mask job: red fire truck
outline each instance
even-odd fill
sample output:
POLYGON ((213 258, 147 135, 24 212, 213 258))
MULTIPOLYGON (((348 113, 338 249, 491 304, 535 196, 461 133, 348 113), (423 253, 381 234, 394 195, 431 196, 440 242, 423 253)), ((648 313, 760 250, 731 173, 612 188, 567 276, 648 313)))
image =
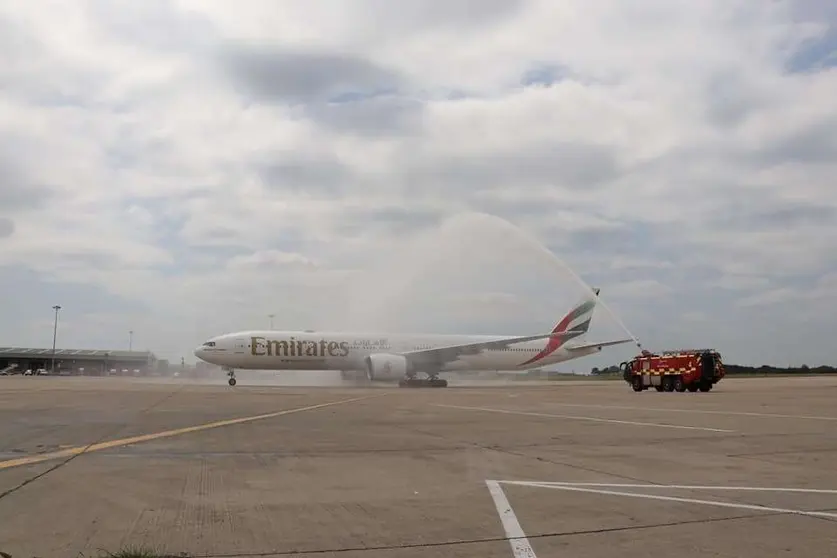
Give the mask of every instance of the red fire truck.
POLYGON ((631 360, 620 364, 624 380, 631 385, 634 391, 640 392, 653 386, 657 391, 674 391, 707 392, 725 376, 721 355, 715 349, 684 349, 654 353, 645 350, 631 360))

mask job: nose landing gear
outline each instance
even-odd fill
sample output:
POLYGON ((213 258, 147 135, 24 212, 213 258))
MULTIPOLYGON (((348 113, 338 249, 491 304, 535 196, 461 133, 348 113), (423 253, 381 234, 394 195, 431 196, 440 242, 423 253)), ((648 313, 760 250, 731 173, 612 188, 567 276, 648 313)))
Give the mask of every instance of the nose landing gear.
POLYGON ((228 368, 227 369, 227 376, 229 376, 228 384, 231 386, 235 386, 237 382, 236 383, 235 373, 234 369, 228 368))

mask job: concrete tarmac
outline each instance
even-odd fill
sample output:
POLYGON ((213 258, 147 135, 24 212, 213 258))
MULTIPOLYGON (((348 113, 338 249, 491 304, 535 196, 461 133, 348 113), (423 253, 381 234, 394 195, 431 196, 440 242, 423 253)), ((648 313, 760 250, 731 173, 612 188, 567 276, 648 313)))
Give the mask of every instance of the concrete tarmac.
POLYGON ((711 393, 634 393, 624 382, 556 382, 552 385, 454 386, 444 389, 260 387, 248 385, 245 373, 237 386, 105 378, 0 377, 0 550, 16 558, 96 556, 128 547, 152 548, 160 554, 228 557, 301 555, 345 557, 380 556, 542 557, 832 556, 837 550, 837 377, 725 379, 711 393))

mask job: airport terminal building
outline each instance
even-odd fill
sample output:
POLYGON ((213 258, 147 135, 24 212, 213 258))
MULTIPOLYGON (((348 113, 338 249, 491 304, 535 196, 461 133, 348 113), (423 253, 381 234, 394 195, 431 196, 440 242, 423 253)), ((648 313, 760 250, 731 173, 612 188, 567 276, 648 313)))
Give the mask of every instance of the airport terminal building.
POLYGON ((55 374, 72 375, 149 375, 159 372, 161 363, 152 352, 108 350, 58 349, 53 353, 52 349, 11 347, 0 347, 0 372, 7 374, 34 374, 53 373, 52 364, 54 355, 55 374))

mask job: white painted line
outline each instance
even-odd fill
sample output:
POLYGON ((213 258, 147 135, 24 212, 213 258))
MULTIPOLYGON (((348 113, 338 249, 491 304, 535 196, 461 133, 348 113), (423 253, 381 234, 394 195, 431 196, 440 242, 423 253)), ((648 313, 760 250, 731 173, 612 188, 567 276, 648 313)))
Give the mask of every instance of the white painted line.
POLYGON ((548 404, 552 406, 603 409, 661 412, 671 412, 703 414, 756 417, 763 418, 779 418, 809 420, 837 421, 837 417, 802 415, 781 414, 767 413, 726 411, 691 409, 659 408, 593 404, 551 403, 548 404))
POLYGON ((536 555, 519 523, 515 514, 505 494, 500 485, 497 481, 489 480, 485 480, 486 484, 493 500, 504 529, 506 537, 508 538, 514 558, 537 558, 536 555))
POLYGON ((646 499, 662 501, 667 501, 729 508, 753 510, 769 513, 777 513, 837 519, 837 513, 810 511, 736 503, 725 502, 668 496, 606 490, 563 485, 564 486, 533 482, 517 482, 518 485, 568 491, 646 499))
MULTIPOLYGON (((821 494, 833 494, 837 495, 837 489, 812 489, 788 487, 764 487, 730 486, 692 485, 662 485, 640 484, 618 483, 587 483, 565 482, 543 482, 537 481, 538 486, 553 486, 560 487, 564 486, 622 488, 665 489, 732 491, 782 492, 821 494)), ((497 482, 508 484, 517 484, 530 485, 533 481, 509 481, 501 480, 497 482)))
POLYGON ((461 406, 438 404, 433 404, 433 406, 454 409, 480 411, 520 415, 551 418, 557 418, 573 420, 582 420, 607 423, 649 427, 694 430, 724 433, 735 433, 734 430, 721 429, 704 427, 688 426, 621 420, 571 415, 564 415, 544 413, 540 413, 490 408, 461 406))

